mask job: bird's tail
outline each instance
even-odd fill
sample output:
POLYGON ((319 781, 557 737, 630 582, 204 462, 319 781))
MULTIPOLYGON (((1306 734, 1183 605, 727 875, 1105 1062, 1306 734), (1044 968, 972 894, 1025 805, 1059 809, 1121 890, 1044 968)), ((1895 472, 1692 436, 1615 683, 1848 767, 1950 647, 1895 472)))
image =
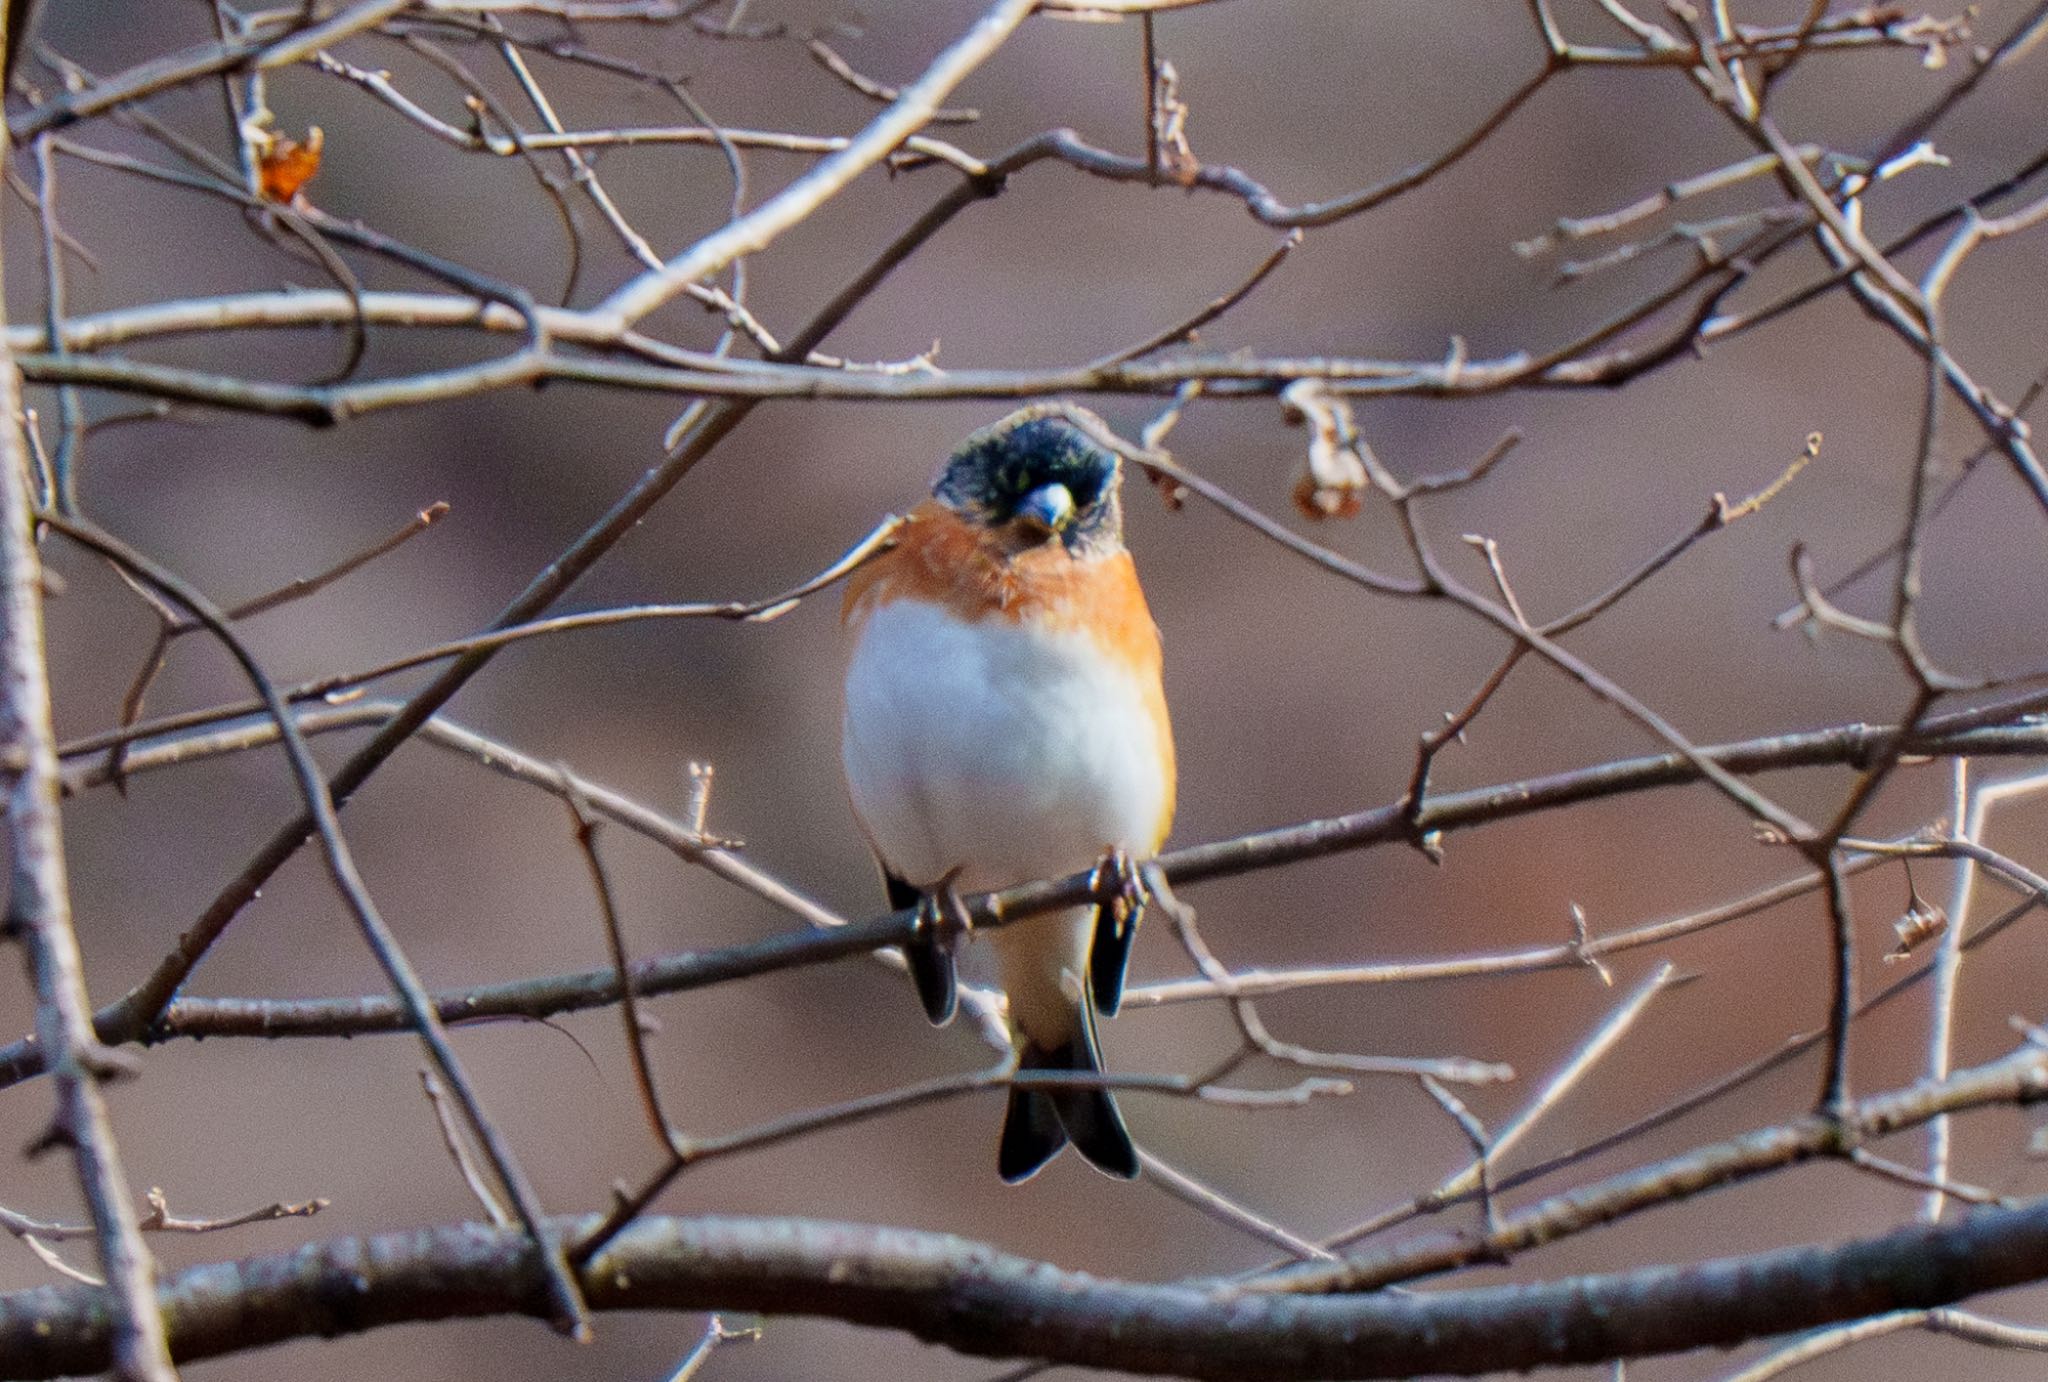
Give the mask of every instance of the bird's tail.
MULTIPOLYGON (((1005 1182, 1014 1184, 1033 1176, 1071 1140, 1083 1156, 1106 1175, 1133 1180, 1139 1173, 1138 1155, 1111 1092, 1105 1088, 1052 1089, 1012 1087, 999 1149, 999 1173, 1005 1182)), ((1020 1072, 1041 1071, 1099 1075, 1103 1069, 1093 1018, 1084 999, 1076 1028, 1068 1041, 1049 1049, 1024 1038, 1019 1065, 1020 1072)))

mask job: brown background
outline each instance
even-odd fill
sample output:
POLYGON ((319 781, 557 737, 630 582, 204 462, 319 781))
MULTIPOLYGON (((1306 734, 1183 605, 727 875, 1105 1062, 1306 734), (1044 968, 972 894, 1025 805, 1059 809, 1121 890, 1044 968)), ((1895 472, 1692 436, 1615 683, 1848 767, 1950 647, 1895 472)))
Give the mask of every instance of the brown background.
MULTIPOLYGON (((1388 466, 1407 474, 1465 465, 1512 425, 1528 439, 1487 484, 1428 510, 1440 546, 1492 535, 1536 618, 1567 610, 1697 519, 1712 493, 1756 490, 1820 430, 1825 454, 1764 516, 1716 537, 1574 644, 1702 742, 1898 714, 1907 689, 1880 650, 1771 630, 1797 540, 1832 574, 1895 531, 1916 437, 1921 364, 1838 295, 1621 390, 1362 405, 1360 423, 1388 466)), ((655 458, 674 400, 558 387, 358 420, 329 431, 215 416, 108 432, 87 453, 87 509, 227 602, 319 568, 445 498, 447 524, 343 586, 248 627, 279 679, 348 668, 476 629, 655 458)), ((1130 536, 1163 630, 1184 781, 1176 842, 1195 842, 1392 801, 1405 785, 1417 736, 1469 694, 1504 646, 1466 617, 1350 589, 1198 507, 1171 516, 1143 488, 1130 495, 1130 536)), ((1750 151, 1677 72, 1583 71, 1556 81, 1472 160, 1382 212, 1324 229, 1206 341, 1218 350, 1437 358, 1458 335, 1476 358, 1550 347, 1664 281, 1675 256, 1559 291, 1511 243, 1750 151)), ((451 708, 454 718, 674 810, 688 759, 717 765, 710 821, 763 866, 850 916, 881 904, 838 777, 836 602, 829 596, 766 628, 665 624, 529 644, 506 653, 451 708)), ((1192 890, 1212 943, 1235 965, 1384 960, 1559 942, 1575 900, 1601 932, 1720 901, 1795 871, 1722 799, 1699 788, 1578 809, 1452 838, 1443 868, 1393 847, 1192 890)), ((162 1046, 114 1103, 130 1174, 195 1216, 325 1195, 318 1220, 153 1243, 169 1266, 474 1214, 419 1095, 413 1042, 374 1040, 162 1046)), ((933 342, 953 368, 1073 363, 1143 338, 1234 283, 1278 238, 1227 198, 1107 184, 1046 164, 955 223, 828 343, 852 359, 905 358, 933 342)), ((1541 53, 1519 4, 1213 5, 1161 20, 1203 160, 1238 164, 1290 201, 1333 196, 1436 153, 1535 69, 1541 53)), ((1089 1271, 1156 1279, 1249 1266, 1268 1252, 1148 1186, 1111 1184, 1069 1157, 1014 1191, 994 1177, 994 1096, 852 1127, 686 1175, 660 1208, 877 1220, 956 1232, 1089 1271)), ((1003 407, 773 404, 762 409, 564 604, 756 596, 800 580, 921 491, 952 441, 1003 407)), ((602 933, 559 804, 421 746, 400 753, 345 818, 372 888, 424 974, 441 986, 599 965, 602 933)), ((971 1032, 927 1030, 905 983, 869 964, 847 963, 657 1002, 656 1063, 675 1119, 705 1134, 982 1061, 971 1032)), ((80 930, 100 999, 139 977, 295 803, 280 756, 267 752, 149 777, 67 809, 80 930)), ((1123 1100, 1144 1145, 1306 1235, 1424 1191, 1466 1158, 1460 1134, 1412 1083, 1368 1078, 1351 1098, 1257 1114, 1133 1094, 1123 1100)), ((317 204, 551 294, 566 262, 560 224, 520 162, 459 154, 333 80, 294 70, 271 86, 282 126, 327 128, 317 204)), ((1807 901, 1671 950, 1697 982, 1659 1001, 1622 1048, 1525 1146, 1532 1158, 1591 1137, 1820 1020, 1826 995, 1823 919, 1807 901)), ((1613 992, 1588 973, 1301 995, 1266 1005, 1281 1036, 1330 1049, 1508 1060, 1525 1080, 1471 1096, 1498 1123, 1660 956, 1619 960, 1613 992)), ((586 1209, 653 1166, 613 1013, 463 1031, 458 1045, 552 1210, 586 1209)), ((318 281, 213 203, 67 164, 61 210, 104 267, 75 279, 74 310, 318 281)), ((189 1368, 188 1377, 661 1377, 696 1335, 689 1319, 610 1317, 582 1350, 523 1320, 408 1328, 189 1368)), ((1933 530, 1925 624, 1936 654, 1961 669, 2022 668, 2047 656, 2040 513, 1994 462, 1933 530)), ((1508 1275, 1529 1278, 1874 1231, 1912 1213, 1911 1193, 1833 1167, 1660 1212, 1538 1255, 1508 1275)), ((955 97, 986 117, 953 137, 983 155, 1058 124, 1125 153, 1138 147, 1138 27, 1033 21, 955 97)), ((381 984, 309 853, 237 922, 190 987, 212 995, 349 994, 381 984)), ((727 124, 851 132, 874 108, 815 69, 796 42, 745 44, 637 28, 597 39, 675 73, 727 124)), ((1557 674, 1526 666, 1441 769, 1442 786, 1478 785, 1646 750, 1650 741, 1557 674)), ((939 192, 951 174, 871 175, 752 263, 755 309, 785 334, 939 192)), ((1953 349, 2011 400, 2042 365, 2048 266, 2040 234, 1983 249, 1953 291, 1953 349)), ((153 625, 105 572, 60 552, 70 590, 52 609, 60 733, 106 726, 153 625)), ((2044 76, 2039 55, 1987 90, 1938 140, 1952 167, 1918 171, 1871 203, 1880 235, 1992 180, 2039 149, 2044 76)), ((1897 52, 1816 56, 1778 95, 1786 131, 1860 154, 1953 79, 1897 52)), ((737 943, 791 923, 617 830, 605 838, 636 952, 737 943)), ((710 1377, 986 1377, 994 1368, 873 1332, 775 1319, 764 1342, 717 1357, 710 1377)), ((1277 513, 1305 445, 1269 399, 1198 406, 1172 437, 1179 459, 1277 513)), ((633 220, 669 253, 721 222, 728 188, 713 151, 614 152, 599 167, 633 220)), ((208 36, 201 6, 56 2, 49 41, 98 72, 208 36)), ((2039 1015, 2039 945, 2022 933, 1967 969, 1961 1060, 2003 1052, 2007 1014, 2039 1015)), ((864 72, 908 81, 978 8, 880 4, 839 48, 864 72)), ((1118 1069, 1192 1071, 1230 1048, 1220 1010, 1132 1011, 1106 1035, 1118 1069)), ((1819 1075, 1811 1061, 1597 1166, 1609 1170, 1805 1108, 1819 1075)), ((1907 1337, 1812 1368, 1810 1376, 2032 1374, 2027 1360, 1907 1337)), ((281 377, 316 376, 337 347, 312 335, 151 346, 145 356, 281 377)), ((682 121, 665 97, 545 62, 538 69, 572 127, 682 121)), ((1958 1173, 2004 1192, 2044 1188, 2023 1150, 2034 1118, 1993 1112, 1964 1125, 1958 1173)), ((1911 1078, 1922 1026, 1910 1002, 1866 1029, 1859 1088, 1911 1078)), ((190 642, 152 700, 162 710, 244 695, 225 657, 190 642)), ((27 1213, 75 1213, 66 1165, 13 1159, 0 1176, 0 1202, 27 1213)), ((394 44, 357 41, 347 53, 459 122, 449 87, 394 44)), ((1941 811, 1943 775, 1926 769, 1888 788, 1868 828, 1902 830, 1941 811)), ((1389 570, 1404 557, 1386 512, 1315 536, 1389 570)), ((31 216, 8 213, 12 315, 39 313, 31 216)), ((1857 887, 1867 952, 1884 948, 1905 887, 1887 870, 1857 887)), ((378 331, 367 368, 396 373, 473 347, 378 331)), ((219 93, 196 88, 152 108, 221 148, 219 93)), ((586 304, 632 270, 587 209, 586 304)), ((1768 783, 1795 810, 1826 812, 1848 778, 1817 771, 1768 783)), ((18 1145, 50 1106, 34 1084, 3 1095, 18 1145)), ((1136 960, 1142 978, 1186 972, 1159 927, 1136 960)), ((2031 812, 2015 809, 1995 839, 2035 866, 2031 812)), ((755 203, 805 164, 753 155, 755 203)), ((19 1246, 0 1252, 0 1286, 48 1279, 19 1246)), ((678 307, 654 325, 706 345, 716 323, 678 307)), ((1632 1377, 1713 1376, 1722 1358, 1644 1364, 1632 1377)), ((1158 405, 1103 398, 1094 405, 1131 435, 1158 405)), ((761 3, 753 17, 816 24, 845 11, 761 3)), ((1575 37, 1613 38, 1591 5, 1562 6, 1575 37)), ((1957 459, 1979 438, 1951 407, 1940 447, 1957 459)), ((1802 249, 1742 303, 1816 268, 1802 249)), ((23 1031, 31 1004, 10 978, 0 1019, 23 1031)), ((2021 5, 1985 4, 1978 33, 1996 37, 2021 5)), ((1759 22, 1805 8, 1738 5, 1759 22)))

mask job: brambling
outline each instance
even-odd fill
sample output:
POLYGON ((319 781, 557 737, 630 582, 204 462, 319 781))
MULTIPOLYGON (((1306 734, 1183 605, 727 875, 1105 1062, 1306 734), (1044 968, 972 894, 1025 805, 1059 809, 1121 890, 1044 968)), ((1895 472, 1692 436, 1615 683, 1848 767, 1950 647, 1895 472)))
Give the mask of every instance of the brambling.
MULTIPOLYGON (((926 923, 905 953, 929 1018, 942 1026, 958 1004, 954 958, 938 906, 956 892, 990 891, 1114 860, 1129 878, 1128 857, 1154 855, 1172 824, 1176 762, 1161 677, 1161 644, 1122 534, 1120 458, 1082 430, 1102 423, 1071 404, 1029 406, 966 438, 901 528, 895 547, 851 577, 842 614, 854 640, 845 685, 843 760, 857 821, 880 862, 892 907, 920 906, 926 923)), ((1116 903, 1035 917, 982 933, 1006 999, 1021 1071, 1101 1072, 1095 1014, 1115 1015, 1137 917, 1138 890, 1126 886, 1116 903)), ((1107 1088, 1012 1089, 999 1148, 999 1173, 1011 1184, 1032 1176, 1070 1140, 1087 1160, 1114 1177, 1135 1178, 1139 1158, 1107 1088)))

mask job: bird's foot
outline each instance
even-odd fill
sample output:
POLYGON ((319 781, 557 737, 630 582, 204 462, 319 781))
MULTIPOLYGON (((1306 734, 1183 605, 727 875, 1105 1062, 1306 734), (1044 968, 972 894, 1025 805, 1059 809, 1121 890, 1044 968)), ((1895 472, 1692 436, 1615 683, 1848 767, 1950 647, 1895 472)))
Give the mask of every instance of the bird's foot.
POLYGON ((957 881, 964 866, 957 866, 940 879, 926 899, 934 904, 933 921, 937 924, 948 924, 961 936, 971 935, 975 928, 972 915, 957 887, 957 881))

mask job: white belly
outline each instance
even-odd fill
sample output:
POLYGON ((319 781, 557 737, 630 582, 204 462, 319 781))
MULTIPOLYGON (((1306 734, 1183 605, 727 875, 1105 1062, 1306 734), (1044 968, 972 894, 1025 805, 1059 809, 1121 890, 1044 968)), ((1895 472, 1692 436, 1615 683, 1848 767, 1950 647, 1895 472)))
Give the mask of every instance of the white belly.
POLYGON ((968 625, 932 604, 896 599, 870 611, 854 651, 846 682, 843 757, 855 807, 889 869, 913 885, 931 886, 957 867, 961 891, 982 891, 1087 868, 1111 845, 1148 851, 1167 805, 1158 738, 1138 682, 1083 633, 994 618, 968 625))

